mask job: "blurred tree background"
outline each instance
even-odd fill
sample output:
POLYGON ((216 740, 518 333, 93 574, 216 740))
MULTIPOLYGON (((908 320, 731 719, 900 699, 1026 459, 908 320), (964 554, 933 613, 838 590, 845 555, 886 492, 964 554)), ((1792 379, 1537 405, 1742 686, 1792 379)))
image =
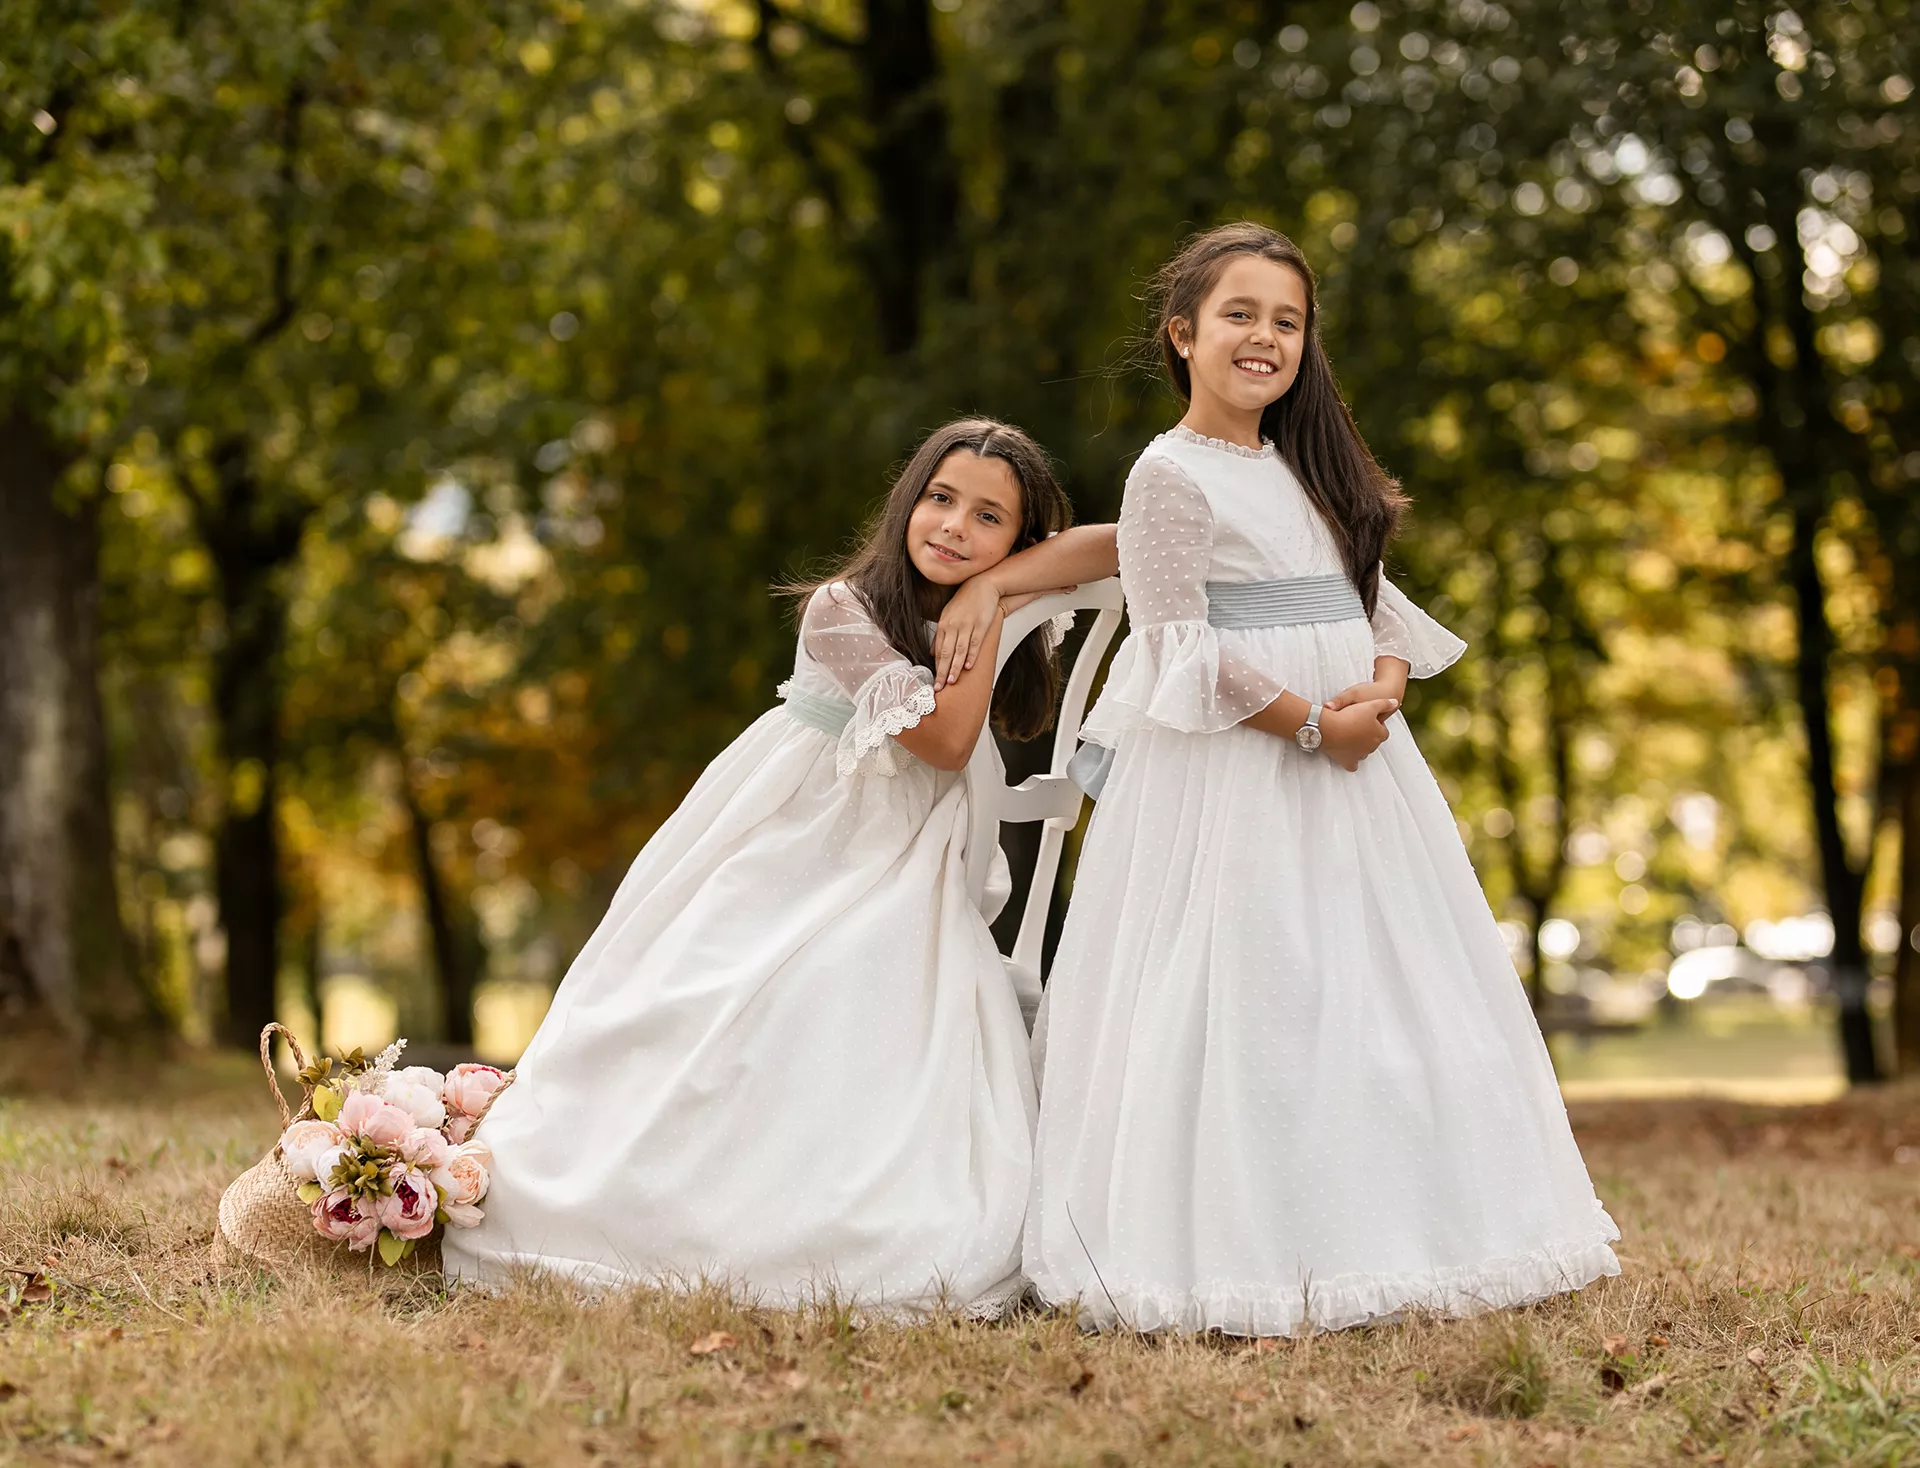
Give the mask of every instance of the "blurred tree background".
POLYGON ((42 1014, 82 1039, 163 1035, 244 1044, 275 1014, 352 1043, 361 1025, 511 1053, 645 837, 788 670, 792 625, 768 587, 843 547, 921 431, 961 411, 1016 420, 1054 450, 1083 519, 1111 519, 1131 456, 1178 412, 1137 362, 1141 282, 1190 229, 1250 216, 1294 234, 1321 271, 1327 344, 1368 438, 1416 498, 1393 572, 1475 650, 1409 707, 1544 1018, 1604 1028, 1743 981, 1826 1013, 1852 1080, 1920 1066, 1920 141, 1909 1, 1611 0, 750 0, 19 0, 0 17, 0 1014, 42 1014))

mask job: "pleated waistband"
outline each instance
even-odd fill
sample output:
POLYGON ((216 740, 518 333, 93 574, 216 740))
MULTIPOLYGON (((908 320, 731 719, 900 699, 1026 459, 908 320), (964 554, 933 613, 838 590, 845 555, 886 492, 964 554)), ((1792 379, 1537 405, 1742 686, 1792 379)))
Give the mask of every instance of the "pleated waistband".
POLYGON ((1207 582, 1208 622, 1218 629, 1244 629, 1361 619, 1367 616, 1359 594, 1344 574, 1244 582, 1207 582))
POLYGON ((787 712, 801 722, 817 729, 836 739, 840 736, 854 715, 854 706, 848 701, 783 686, 781 693, 787 712))

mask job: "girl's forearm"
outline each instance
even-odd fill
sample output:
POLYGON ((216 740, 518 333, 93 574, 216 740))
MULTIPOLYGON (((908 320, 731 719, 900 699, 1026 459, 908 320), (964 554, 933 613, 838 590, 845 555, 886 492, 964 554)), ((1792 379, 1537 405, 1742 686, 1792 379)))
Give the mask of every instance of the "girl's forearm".
POLYGON ((1112 524, 1074 526, 1010 557, 983 574, 1001 597, 1050 590, 1101 580, 1118 574, 1117 527, 1112 524))
POLYGON ((1290 691, 1284 691, 1261 710, 1242 721, 1243 726, 1285 738, 1291 739, 1305 723, 1311 710, 1310 702, 1290 691))
MULTIPOLYGON (((917 725, 896 735, 898 742, 923 761, 939 769, 953 771, 965 769, 990 712, 993 692, 992 677, 975 677, 937 688, 935 712, 922 717, 917 725)), ((986 669, 993 669, 1005 618, 996 615, 978 654, 986 669)))

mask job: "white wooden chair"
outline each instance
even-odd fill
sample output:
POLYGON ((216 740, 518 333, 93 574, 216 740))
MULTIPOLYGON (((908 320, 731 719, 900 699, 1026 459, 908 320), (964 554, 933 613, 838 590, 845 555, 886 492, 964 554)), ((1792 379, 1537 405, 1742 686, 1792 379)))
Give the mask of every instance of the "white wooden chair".
POLYGON ((1001 637, 995 679, 1023 638, 1063 611, 1094 611, 1098 615, 1076 657, 1067 681, 1055 729, 1049 771, 1009 788, 990 729, 984 730, 966 769, 971 822, 966 861, 967 891, 976 905, 982 901, 1001 822, 1043 821, 1045 825, 1013 953, 1002 957, 1030 1028, 1040 1001, 1042 950, 1065 837, 1078 819, 1084 797, 1066 774, 1088 706, 1093 680, 1120 623, 1124 603, 1119 579, 1110 578, 1063 593, 1040 598, 1009 616, 1001 637))

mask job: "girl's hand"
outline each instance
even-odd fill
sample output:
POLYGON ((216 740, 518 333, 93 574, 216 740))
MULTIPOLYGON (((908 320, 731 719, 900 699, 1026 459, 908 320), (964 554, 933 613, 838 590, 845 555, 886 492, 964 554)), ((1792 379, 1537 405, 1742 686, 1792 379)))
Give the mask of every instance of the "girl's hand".
POLYGON ((934 641, 934 689, 938 689, 958 682, 962 671, 970 668, 988 632, 1003 614, 1002 599, 989 574, 983 572, 962 583, 953 593, 942 612, 934 641))
POLYGON ((1369 682, 1354 685, 1325 702, 1326 710, 1337 710, 1373 700, 1388 699, 1399 701, 1404 699, 1410 668, 1402 659, 1383 657, 1375 661, 1375 677, 1369 682))
POLYGON ((972 668, 995 615, 1007 616, 1040 597, 1075 590, 1072 586, 996 597, 995 603, 987 603, 984 593, 991 589, 989 585, 976 592, 972 590, 988 580, 983 573, 968 580, 957 589, 943 610, 935 640, 935 690, 957 683, 964 671, 972 668), (971 593, 966 606, 960 604, 971 593))
POLYGON ((1400 706, 1398 698, 1374 698, 1336 709, 1331 702, 1324 705, 1321 721, 1322 739, 1321 752, 1352 773, 1390 736, 1385 722, 1400 706))

